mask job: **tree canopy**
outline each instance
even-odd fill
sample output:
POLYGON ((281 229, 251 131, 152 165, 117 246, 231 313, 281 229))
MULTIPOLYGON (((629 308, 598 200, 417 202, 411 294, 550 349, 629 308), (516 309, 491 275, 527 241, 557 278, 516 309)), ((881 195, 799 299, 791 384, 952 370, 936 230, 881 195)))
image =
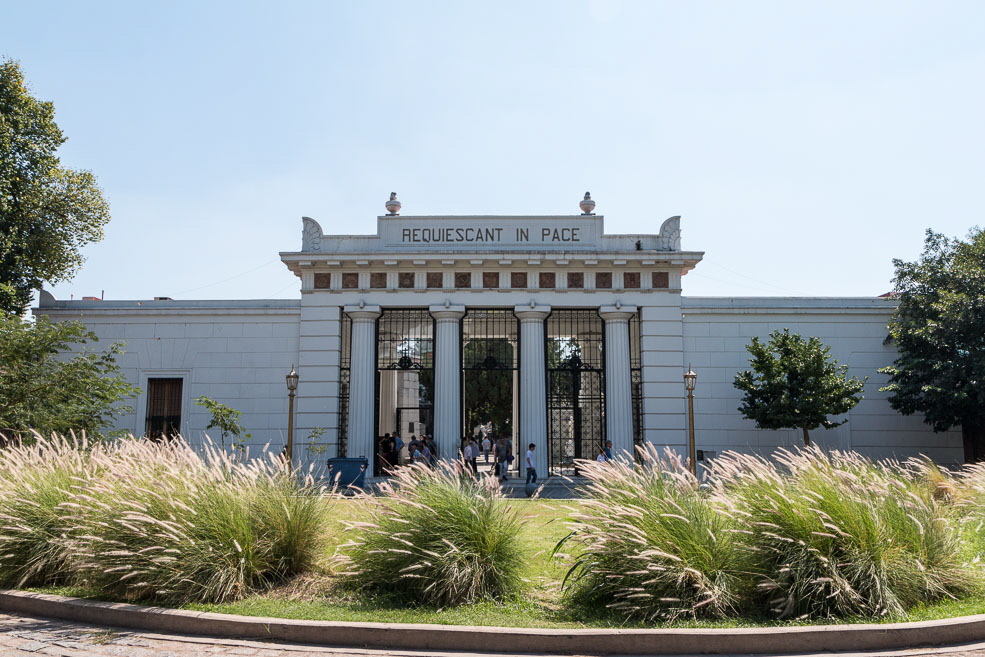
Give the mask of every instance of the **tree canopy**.
POLYGON ((745 393, 739 411, 747 418, 755 421, 758 427, 766 429, 798 428, 802 430, 805 445, 810 445, 809 431, 820 426, 829 429, 845 423, 847 419, 837 422, 829 420, 827 416, 845 414, 861 400, 865 379, 847 378, 848 365, 839 366, 836 360, 829 358, 830 348, 814 336, 807 340, 785 329, 772 332, 766 345, 755 336, 747 348, 752 357, 749 362, 752 369, 737 374, 734 379, 734 386, 745 393))
POLYGON ((985 460, 985 231, 975 228, 965 241, 950 238, 928 229, 921 258, 913 263, 895 259, 894 293, 899 303, 889 325, 889 340, 895 343, 899 355, 892 365, 879 371, 890 374, 889 384, 882 389, 890 392, 889 402, 893 408, 905 415, 922 412, 925 420, 937 433, 960 425, 964 441, 965 459, 971 461, 985 460))
POLYGON ((54 120, 53 103, 37 100, 28 91, 19 64, 12 60, 4 60, 0 65, 0 313, 22 314, 30 303, 33 292, 44 284, 68 280, 74 275, 83 261, 81 247, 103 238, 102 228, 109 220, 109 207, 91 172, 63 168, 55 152, 66 140, 54 120))
POLYGON ((78 322, 51 322, 45 317, 38 318, 36 322, 26 322, 15 316, 0 314, 0 432, 35 430, 46 435, 52 432, 84 431, 97 437, 112 425, 115 416, 132 412, 132 408, 120 402, 136 396, 140 391, 128 383, 120 372, 116 358, 122 351, 122 343, 114 343, 102 352, 93 351, 88 344, 97 341, 97 337, 78 322))

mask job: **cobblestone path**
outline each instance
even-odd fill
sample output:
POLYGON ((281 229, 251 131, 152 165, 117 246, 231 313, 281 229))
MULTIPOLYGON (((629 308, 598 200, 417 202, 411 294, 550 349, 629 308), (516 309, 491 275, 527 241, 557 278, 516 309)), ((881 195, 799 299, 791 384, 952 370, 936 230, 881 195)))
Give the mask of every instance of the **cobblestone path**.
MULTIPOLYGON (((498 657, 495 653, 391 651, 325 647, 267 642, 156 634, 55 620, 0 613, 0 657, 28 657, 32 656, 77 657, 180 657, 223 655, 234 655, 258 657, 313 657, 319 655, 365 657, 422 657, 429 654, 438 657, 498 657)), ((949 657, 985 657, 985 642, 977 644, 944 648, 862 653, 824 653, 825 657, 916 657, 926 655, 945 655, 949 657)), ((800 654, 798 657, 821 657, 800 654)))

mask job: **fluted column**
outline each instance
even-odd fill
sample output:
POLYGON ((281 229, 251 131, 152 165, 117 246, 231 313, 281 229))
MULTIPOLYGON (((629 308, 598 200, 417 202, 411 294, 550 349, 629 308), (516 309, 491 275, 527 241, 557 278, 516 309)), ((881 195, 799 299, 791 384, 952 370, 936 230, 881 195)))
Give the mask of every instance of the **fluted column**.
POLYGON ((550 306, 516 306, 514 312, 520 322, 520 394, 519 431, 514 437, 514 450, 516 459, 520 462, 519 476, 523 477, 526 473, 524 460, 528 443, 534 443, 536 447, 534 454, 538 478, 548 477, 546 380, 544 321, 550 313, 550 306))
POLYGON ((444 458, 456 458, 462 433, 461 362, 461 337, 460 322, 465 313, 465 306, 430 306, 430 313, 435 320, 434 343, 434 423, 433 432, 439 454, 444 458))
POLYGON ((600 315, 605 323, 605 397, 606 439, 612 441, 614 454, 620 455, 624 452, 633 453, 633 429, 629 321, 636 313, 636 307, 628 306, 600 308, 600 315))
POLYGON ((348 444, 347 457, 365 457, 372 462, 375 439, 375 424, 376 322, 381 313, 380 306, 346 306, 344 310, 351 320, 349 405, 348 416, 348 444))

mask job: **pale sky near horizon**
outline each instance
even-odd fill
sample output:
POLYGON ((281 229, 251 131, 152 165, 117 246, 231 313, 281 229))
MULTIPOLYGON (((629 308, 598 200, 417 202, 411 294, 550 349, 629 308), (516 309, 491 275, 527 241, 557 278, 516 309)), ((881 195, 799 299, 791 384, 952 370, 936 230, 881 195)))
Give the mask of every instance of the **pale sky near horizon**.
POLYGON ((397 191, 406 215, 497 215, 577 214, 582 193, 590 189, 608 233, 653 233, 670 215, 681 215, 683 249, 705 251, 705 260, 683 280, 687 296, 875 296, 891 289, 892 258, 916 259, 927 228, 960 238, 985 221, 985 3, 977 1, 893 2, 605 2, 601 0, 464 2, 0 2, 0 56, 18 59, 35 96, 55 103, 57 121, 69 139, 60 152, 64 165, 93 171, 112 206, 104 241, 84 250, 88 260, 74 280, 53 287, 56 299, 102 294, 113 300, 165 296, 184 299, 298 298, 299 281, 279 262, 278 252, 300 250, 302 214, 316 218, 327 234, 373 233, 388 194, 397 191))

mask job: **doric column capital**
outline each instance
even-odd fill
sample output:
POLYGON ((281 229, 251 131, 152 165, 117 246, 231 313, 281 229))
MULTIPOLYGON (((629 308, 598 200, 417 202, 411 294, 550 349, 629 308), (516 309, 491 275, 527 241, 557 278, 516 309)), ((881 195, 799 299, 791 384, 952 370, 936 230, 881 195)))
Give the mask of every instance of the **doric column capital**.
POLYGON ((440 322, 445 321, 458 321, 465 315, 465 306, 459 305, 435 305, 428 308, 431 315, 435 320, 440 322))
POLYGON ((345 306, 342 310, 354 321, 375 321, 382 313, 380 306, 354 306, 345 306))
POLYGON ((599 315, 607 322, 629 321, 637 312, 637 306, 604 306, 599 308, 599 315))
POLYGON ((547 318, 551 311, 551 306, 547 305, 529 305, 527 306, 515 306, 514 313, 521 322, 542 321, 547 318))

